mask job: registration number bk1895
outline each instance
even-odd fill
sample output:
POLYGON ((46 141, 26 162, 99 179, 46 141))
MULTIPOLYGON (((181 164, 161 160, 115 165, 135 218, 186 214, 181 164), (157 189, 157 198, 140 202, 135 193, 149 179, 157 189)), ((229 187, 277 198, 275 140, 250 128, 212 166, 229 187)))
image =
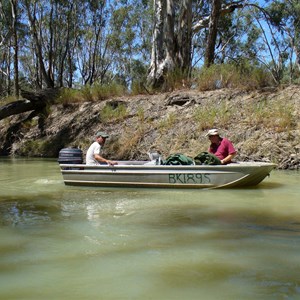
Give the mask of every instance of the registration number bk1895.
POLYGON ((211 182, 210 175, 211 174, 195 173, 188 173, 180 174, 182 173, 178 173, 176 174, 169 174, 169 183, 173 183, 192 184, 207 184, 211 182))

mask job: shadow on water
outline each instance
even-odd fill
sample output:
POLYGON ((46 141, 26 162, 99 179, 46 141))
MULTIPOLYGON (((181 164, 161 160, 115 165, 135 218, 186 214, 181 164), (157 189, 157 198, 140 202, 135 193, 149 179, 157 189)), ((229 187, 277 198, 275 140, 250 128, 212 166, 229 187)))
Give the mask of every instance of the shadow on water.
POLYGON ((282 188, 285 184, 281 182, 263 182, 259 184, 259 185, 251 187, 237 188, 235 189, 240 190, 247 190, 252 189, 256 190, 271 189, 282 188))

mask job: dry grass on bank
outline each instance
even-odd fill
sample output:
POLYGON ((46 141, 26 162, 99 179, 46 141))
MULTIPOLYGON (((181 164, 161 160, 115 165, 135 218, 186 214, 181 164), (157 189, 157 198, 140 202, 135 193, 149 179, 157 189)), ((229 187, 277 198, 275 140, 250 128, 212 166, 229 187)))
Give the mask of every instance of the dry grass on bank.
POLYGON ((57 104, 61 104, 66 105, 74 103, 90 102, 94 102, 101 101, 114 97, 123 96, 126 92, 124 86, 114 83, 110 84, 103 84, 105 85, 96 84, 92 86, 87 85, 82 87, 82 88, 77 90, 73 89, 63 89, 56 101, 57 104))
POLYGON ((203 105, 195 110, 193 117, 198 126, 199 130, 204 130, 215 127, 222 128, 230 128, 233 122, 241 123, 248 127, 258 126, 266 128, 276 132, 282 132, 296 129, 297 125, 297 117, 294 106, 285 102, 285 100, 277 100, 276 103, 265 100, 241 103, 240 106, 231 106, 225 103, 222 103, 218 106, 212 106, 211 104, 203 105))
POLYGON ((222 88, 236 88, 249 91, 257 89, 262 87, 271 86, 275 84, 269 72, 260 67, 252 66, 246 63, 240 65, 228 64, 214 65, 208 68, 202 68, 197 76, 198 77, 197 84, 199 90, 202 91, 214 90, 222 88))

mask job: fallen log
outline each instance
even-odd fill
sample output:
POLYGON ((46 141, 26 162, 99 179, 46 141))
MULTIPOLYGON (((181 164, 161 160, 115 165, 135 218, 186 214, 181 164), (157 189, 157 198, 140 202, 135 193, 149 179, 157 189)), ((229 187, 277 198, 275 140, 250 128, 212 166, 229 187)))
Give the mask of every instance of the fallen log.
POLYGON ((49 103, 53 102, 53 100, 55 100, 59 93, 61 89, 59 88, 47 88, 49 89, 45 89, 37 91, 31 92, 32 91, 21 90, 21 95, 22 97, 31 101, 34 102, 42 101, 45 102, 45 101, 49 103))
POLYGON ((43 102, 38 102, 34 103, 28 100, 19 100, 7 104, 0 108, 0 120, 1 120, 10 116, 34 110, 41 109, 45 106, 45 103, 43 102))
POLYGON ((49 104, 53 103, 59 93, 60 89, 56 88, 57 89, 47 89, 39 91, 33 92, 26 91, 22 90, 20 95, 27 100, 19 100, 12 102, 0 107, 0 120, 1 120, 10 116, 22 113, 29 111, 40 111, 44 108, 49 104))

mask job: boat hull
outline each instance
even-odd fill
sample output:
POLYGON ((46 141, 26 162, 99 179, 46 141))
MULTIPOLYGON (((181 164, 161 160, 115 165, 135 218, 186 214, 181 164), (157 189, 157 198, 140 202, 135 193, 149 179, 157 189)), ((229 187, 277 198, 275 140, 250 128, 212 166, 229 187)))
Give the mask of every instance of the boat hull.
POLYGON ((65 185, 84 186, 115 187, 140 187, 163 188, 226 188, 252 186, 256 185, 266 178, 277 165, 270 163, 234 163, 227 165, 212 166, 206 165, 148 165, 143 162, 119 162, 119 164, 114 166, 105 165, 95 166, 89 166, 81 164, 62 164, 60 165, 65 185))

